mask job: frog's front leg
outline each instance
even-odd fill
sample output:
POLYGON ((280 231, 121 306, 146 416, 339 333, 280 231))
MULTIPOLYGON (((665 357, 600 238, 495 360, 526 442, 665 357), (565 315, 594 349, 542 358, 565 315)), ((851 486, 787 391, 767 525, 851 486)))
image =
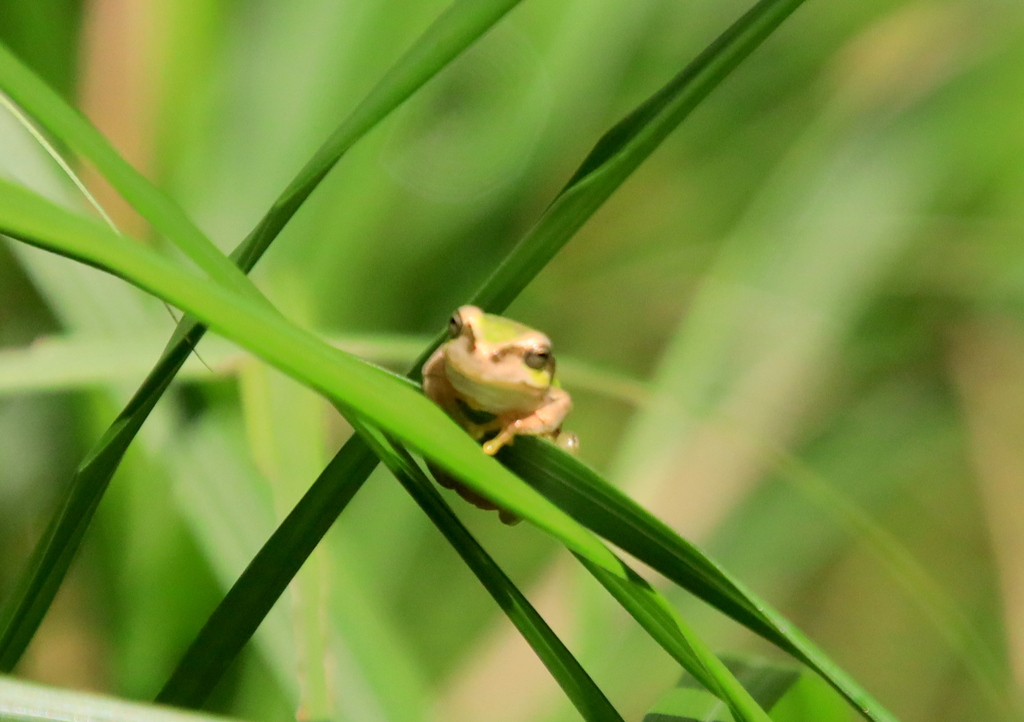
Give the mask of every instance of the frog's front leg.
POLYGON ((528 415, 508 420, 494 438, 484 444, 482 448, 489 455, 494 455, 505 445, 511 442, 516 435, 550 435, 557 431, 572 408, 571 396, 561 388, 551 387, 548 391, 544 403, 528 415))

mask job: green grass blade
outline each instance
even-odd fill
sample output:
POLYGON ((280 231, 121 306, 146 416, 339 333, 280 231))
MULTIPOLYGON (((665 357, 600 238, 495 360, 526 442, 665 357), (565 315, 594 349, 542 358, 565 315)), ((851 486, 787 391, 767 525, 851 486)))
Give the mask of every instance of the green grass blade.
POLYGON ((107 722, 112 719, 121 722, 228 722, 229 718, 170 709, 149 704, 133 703, 118 699, 98 695, 52 688, 32 683, 0 677, 0 720, 7 722, 60 722, 73 719, 77 722, 107 722))
POLYGON ((615 573, 624 574, 619 561, 597 539, 488 456, 434 404, 425 399, 414 384, 334 348, 260 304, 256 304, 208 280, 195 277, 153 251, 114 234, 96 222, 68 212, 21 187, 0 181, 0 232, 106 270, 183 309, 285 373, 388 431, 491 499, 561 540, 566 546, 615 573))
POLYGON ((149 249, 115 234, 91 220, 70 213, 20 187, 0 181, 0 229, 9 235, 72 258, 79 258, 119 276, 192 314, 289 375, 340 403, 349 415, 360 415, 397 437, 476 490, 560 540, 569 549, 611 577, 618 578, 624 597, 649 594, 615 555, 596 538, 486 454, 434 404, 425 398, 411 382, 383 371, 334 348, 260 304, 256 304, 208 280, 196 278, 149 249))
POLYGON ((377 457, 364 445, 351 445, 342 449, 321 473, 316 481, 253 559, 208 620, 157 697, 158 702, 190 707, 200 706, 245 643, 249 640, 320 540, 378 463, 377 457))
MULTIPOLYGON (((33 556, 28 568, 0 612, 0 671, 10 671, 20 658, 51 603, 98 504, 131 441, 206 330, 193 319, 184 318, 167 349, 128 404, 79 467, 33 556)), ((232 256, 239 267, 248 273, 305 199, 350 146, 509 11, 519 0, 458 0, 434 22, 316 154, 232 256)), ((99 133, 0 46, 0 83, 5 73, 10 79, 8 91, 31 113, 54 124, 50 130, 96 163, 132 204, 160 229, 169 228, 187 236, 192 223, 170 202, 118 156, 99 133), (142 194, 141 205, 135 194, 142 194)))
POLYGON ((217 281, 254 297, 262 296, 251 282, 198 228, 170 198, 152 184, 123 158, 97 129, 17 59, 4 45, 0 42, 0 88, 36 122, 79 154, 89 159, 118 192, 159 232, 176 245, 193 261, 217 281))
POLYGON ((792 626, 786 619, 698 549, 578 460, 536 439, 522 439, 502 454, 502 460, 520 476, 585 526, 647 564, 676 583, 795 656, 816 671, 865 716, 877 722, 889 722, 896 719, 847 675, 804 635, 792 626))
POLYGON ((665 86, 602 137, 576 173, 542 217, 473 297, 471 303, 500 314, 569 239, 660 144, 701 102, 716 87, 800 5, 804 0, 760 0, 665 86))
MULTIPOLYGON (((558 640, 517 589, 505 576, 459 521, 431 483, 408 456, 396 451, 380 436, 356 421, 354 426, 449 540, 535 650, 586 719, 609 719, 610 706, 575 660, 558 640)), ((623 563, 624 577, 615 574, 581 556, 576 555, 584 565, 671 655, 732 709, 737 719, 747 722, 770 722, 768 717, 732 674, 689 628, 664 598, 623 563)))
MULTIPOLYGON (((457 519, 435 488, 410 458, 391 448, 387 441, 358 422, 354 426, 430 517, 492 594, 541 657, 584 716, 590 719, 573 693, 580 694, 579 685, 589 683, 589 677, 578 679, 584 672, 531 608, 527 608, 527 619, 514 617, 527 602, 457 519), (512 594, 512 605, 507 603, 512 594)), ((710 651, 663 597, 646 582, 620 561, 624 576, 617 575, 581 556, 576 556, 584 565, 671 656, 732 709, 737 719, 747 722, 769 722, 769 718, 726 667, 710 651)), ((587 705, 592 704, 587 694, 587 705)), ((606 702, 601 694, 599 701, 606 702)))
POLYGON ((608 720, 621 722, 622 718, 575 658, 526 598, 460 521, 431 482, 404 449, 391 444, 387 438, 357 420, 352 420, 354 427, 446 538, 534 650, 585 720, 608 720))
POLYGON ((457 0, 427 29, 305 165, 245 240, 231 255, 246 272, 251 269, 302 204, 351 146, 497 22, 522 0, 457 0))
POLYGON ((582 563, 651 636, 656 641, 709 691, 728 706, 737 720, 745 722, 770 722, 770 718, 735 677, 687 625, 667 600, 627 566, 622 564, 627 573, 625 580, 577 555, 582 563))
MULTIPOLYGON (((674 689, 663 697, 644 717, 644 722, 734 722, 734 717, 723 707, 718 699, 707 693, 700 681, 691 675, 685 675, 674 689)), ((801 678, 802 671, 791 666, 781 666, 757 660, 723 659, 723 663, 763 709, 773 711, 778 702, 792 692, 801 678)))
MULTIPOLYGON (((166 339, 153 332, 128 339, 101 340, 85 333, 44 336, 26 346, 0 349, 0 397, 11 394, 78 389, 113 383, 129 383, 148 372, 166 339)), ((647 402, 651 394, 645 383, 618 372, 569 356, 559 355, 559 378, 568 387, 639 406, 647 402)), ((389 367, 406 366, 419 356, 428 339, 418 334, 364 334, 324 335, 332 345, 375 363, 389 367)), ((215 337, 204 339, 203 360, 190 359, 175 377, 199 383, 216 381, 237 372, 248 356, 233 346, 215 337)))
MULTIPOLYGON (((500 313, 612 192, 654 149, 649 136, 636 135, 646 143, 634 142, 628 163, 617 165, 619 176, 586 186, 577 182, 570 193, 565 191, 471 300, 500 313), (572 197, 574 204, 562 200, 572 197)), ((255 589, 255 580, 270 573, 283 558, 297 569, 330 526, 331 519, 320 510, 327 507, 340 513, 376 465, 375 457, 359 436, 353 436, 343 447, 331 465, 358 467, 357 475, 346 481, 325 470, 243 574, 236 586, 255 589), (338 498, 328 505, 322 500, 332 499, 338 498)), ((794 1, 763 0, 702 54, 682 83, 678 77, 670 83, 674 98, 687 98, 686 103, 674 105, 675 115, 659 115, 649 120, 659 128, 659 143, 741 59, 750 53, 763 38, 800 4, 794 1)), ((257 616, 241 605, 245 597, 232 589, 215 613, 221 623, 208 622, 174 673, 174 688, 183 687, 182 678, 210 674, 203 666, 209 648, 215 658, 232 657, 244 646, 258 624, 257 616), (249 623, 234 627, 223 623, 243 619, 249 623)), ((270 609, 287 584, 263 587, 264 597, 252 608, 270 609)), ((408 374, 417 379, 423 362, 441 341, 440 335, 421 355, 408 374)), ((193 699, 166 688, 159 698, 165 701, 193 699)), ((245 245, 256 244, 258 229, 251 234, 245 245)), ((244 263, 248 252, 240 248, 236 257, 244 263)), ((601 168, 593 168, 586 176, 598 174, 601 168)), ((664 88, 655 97, 668 96, 664 88)), ((598 157, 596 148, 590 160, 598 157)), ((611 163, 612 154, 604 153, 611 163)))
POLYGON ((196 325, 185 338, 165 355, 127 405, 78 467, 58 509, 36 547, 26 571, 19 579, 14 591, 0 610, 0 671, 9 672, 14 668, 36 631, 59 588, 105 490, 132 440, 205 330, 196 325))

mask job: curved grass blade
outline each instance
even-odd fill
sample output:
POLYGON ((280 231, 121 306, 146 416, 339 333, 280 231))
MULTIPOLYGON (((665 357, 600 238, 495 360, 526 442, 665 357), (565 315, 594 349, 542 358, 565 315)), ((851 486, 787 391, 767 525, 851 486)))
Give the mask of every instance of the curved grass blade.
POLYGON ((710 692, 727 705, 737 720, 770 722, 770 718, 734 676, 689 627, 667 600, 625 564, 626 579, 616 576, 577 554, 579 560, 649 634, 657 642, 710 692))
MULTIPOLYGON (((734 722, 734 717, 725 710, 717 699, 707 693, 697 679, 690 675, 685 675, 674 689, 660 700, 645 716, 643 722, 734 722)), ((790 666, 783 666, 756 661, 725 658, 721 661, 763 709, 772 711, 782 698, 794 691, 794 687, 801 678, 801 670, 790 666)))
MULTIPOLYGON (((486 454, 408 379, 397 377, 338 350, 275 313, 212 282, 191 275, 153 251, 114 234, 92 220, 69 213, 21 187, 0 181, 0 230, 13 237, 106 270, 204 320, 210 326, 285 373, 337 402, 347 417, 366 417, 366 424, 385 429, 470 486, 557 539, 600 573, 603 580, 648 629, 656 630, 658 642, 674 631, 663 619, 667 605, 595 537, 486 454), (652 613, 650 596, 662 607, 660 620, 652 613)), ((719 680, 713 691, 724 693, 746 722, 760 719, 751 715, 736 685, 719 680)), ((676 656, 686 664, 692 659, 687 653, 676 656)))
POLYGON ((338 127, 300 171, 249 235, 231 255, 246 272, 251 269, 299 208, 341 158, 357 141, 518 4, 522 0, 456 0, 419 38, 366 97, 338 127))
POLYGON ((490 312, 500 313, 571 237, 684 119, 805 0, 760 0, 660 90, 604 135, 538 222, 499 266, 470 302, 490 312))
POLYGON ((441 409, 421 395, 414 384, 338 349, 280 315, 206 279, 196 277, 155 252, 114 234, 90 219, 77 216, 18 186, 0 180, 0 232, 35 246, 84 262, 118 277, 198 317, 214 329, 288 375, 340 404, 347 413, 358 413, 432 459, 482 493, 562 540, 567 546, 612 571, 622 571, 616 558, 594 537, 485 454, 441 409))
POLYGON ((150 704, 135 703, 95 694, 59 689, 8 678, 0 677, 0 720, 7 722, 65 722, 70 719, 79 722, 109 722, 114 719, 120 722, 229 722, 230 718, 171 709, 150 704))
POLYGON ((892 722, 896 719, 834 663, 811 641, 781 615, 703 553, 580 461, 539 440, 525 437, 500 455, 502 460, 523 479, 579 522, 726 614, 793 655, 816 671, 866 717, 877 722, 892 722))
MULTIPOLYGON (((647 118, 656 129, 647 134, 619 135, 621 142, 598 141, 606 149, 601 156, 616 164, 617 172, 602 175, 600 166, 586 172, 586 177, 600 179, 590 184, 579 182, 564 191, 470 301, 499 314, 625 179, 718 83, 800 4, 800 0, 761 0, 670 84, 678 102, 659 105, 663 113, 647 118)), ((192 677, 196 685, 210 682, 203 662, 212 656, 234 658, 258 625, 260 610, 270 610, 288 582, 260 587, 259 579, 273 575, 282 563, 296 571, 376 466, 376 458, 360 437, 352 436, 273 535, 234 586, 222 602, 172 674, 176 687, 184 677, 192 677), (353 470, 350 479, 339 478, 332 468, 353 470)), ((439 334, 414 364, 407 376, 417 380, 422 365, 444 337, 439 334)), ((169 691, 160 695, 161 701, 187 704, 169 691)))
MULTIPOLYGON (((403 449, 394 445, 383 435, 358 420, 349 419, 352 425, 442 532, 506 612, 586 719, 605 719, 607 701, 578 664, 518 590, 504 575, 455 516, 435 487, 403 449), (595 703, 599 703, 596 718, 587 714, 595 703), (526 619, 518 617, 525 610, 526 619), (600 699, 591 698, 596 691, 600 699)), ((737 719, 746 722, 770 722, 769 718, 720 660, 715 657, 664 598, 620 560, 623 576, 611 572, 577 553, 577 558, 613 595, 668 653, 733 711, 737 719)))
POLYGON ((26 113, 50 133, 76 152, 89 159, 118 192, 159 232, 176 245, 214 280, 256 298, 263 296, 250 281, 183 212, 174 202, 126 161, 96 128, 16 58, 7 47, 0 43, 0 88, 26 113))
POLYGON ((347 414, 357 414, 406 443, 479 492, 547 532, 590 561, 625 579, 627 575, 620 562, 599 540, 488 456, 441 409, 421 395, 414 384, 335 348, 272 311, 206 279, 197 278, 155 252, 114 234, 94 221, 69 212, 19 186, 0 180, 0 232, 109 272, 205 321, 214 329, 298 381, 341 404, 347 414))
MULTIPOLYGON (((96 508, 131 441, 207 329, 187 316, 179 325, 167 349, 126 406, 78 467, 58 510, 33 553, 28 567, 0 612, 0 671, 10 671, 20 658, 56 594, 96 508)), ((520 0, 458 0, 429 27, 313 157, 231 257, 244 273, 251 270, 272 241, 331 168, 354 143, 507 13, 520 0)), ((12 56, 0 54, 0 60, 7 57, 6 65, 0 64, 25 92, 17 94, 23 107, 42 109, 41 115, 62 123, 49 130, 66 141, 77 138, 84 156, 105 158, 114 171, 122 173, 134 192, 149 193, 148 199, 158 205, 163 197, 157 190, 143 191, 133 183, 144 179, 117 157, 108 157, 106 140, 42 84, 29 75, 12 56)), ((166 226, 190 222, 185 218, 176 218, 173 205, 166 226)))
POLYGON ((379 459, 364 445, 343 448, 320 474, 316 481, 253 559, 207 621, 156 698, 156 702, 188 707, 200 706, 244 645, 251 637, 339 515, 377 465, 379 459))
MULTIPOLYGON (((69 390, 113 383, 129 382, 146 373, 165 339, 154 334, 141 334, 133 338, 104 341, 85 336, 60 334, 38 338, 26 346, 0 349, 0 397, 14 393, 69 390)), ((643 406, 651 395, 646 384, 625 374, 592 364, 575 357, 559 355, 559 376, 566 385, 635 406, 643 406)), ((398 333, 324 335, 332 345, 383 366, 406 365, 418 356, 427 341, 426 337, 398 333)), ((178 379, 186 378, 197 383, 215 381, 238 372, 248 355, 216 337, 204 340, 203 364, 188 361, 178 373, 178 379)))
POLYGON ((622 722, 622 718, 591 678, 527 599, 460 521, 425 474, 403 448, 393 444, 383 435, 350 416, 352 425, 404 487, 458 553, 531 646, 585 720, 622 722))

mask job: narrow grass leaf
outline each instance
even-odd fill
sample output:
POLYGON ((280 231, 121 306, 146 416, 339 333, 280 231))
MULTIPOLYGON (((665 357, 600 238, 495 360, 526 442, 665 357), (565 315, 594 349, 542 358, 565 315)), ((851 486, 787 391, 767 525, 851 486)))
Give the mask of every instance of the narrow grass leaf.
POLYGON ((346 152, 370 130, 495 24, 522 0, 457 0, 428 28, 357 107, 338 127, 300 171, 246 239, 231 255, 246 272, 251 269, 299 208, 346 152))
MULTIPOLYGON (((801 3, 797 0, 762 0, 716 41, 665 88, 655 94, 661 114, 643 116, 657 130, 643 135, 640 122, 632 123, 632 134, 611 133, 619 142, 601 141, 591 155, 586 173, 576 173, 576 181, 562 193, 471 300, 499 314, 659 143, 719 82, 801 3), (598 158, 604 158, 618 170, 603 175, 598 158), (600 179, 582 184, 583 177, 600 179)), ((221 661, 232 649, 236 655, 258 624, 259 610, 270 610, 288 582, 280 577, 275 584, 263 586, 258 581, 286 568, 293 575, 376 466, 376 458, 360 437, 353 435, 260 552, 234 587, 211 617, 179 665, 159 699, 184 703, 193 698, 186 688, 209 683, 210 670, 202 665, 211 656, 221 661), (340 477, 351 472, 352 478, 340 477)), ((414 363, 408 377, 418 379, 422 364, 443 338, 439 334, 414 363)), ((259 227, 243 245, 257 247, 259 227)), ((245 265, 249 251, 240 248, 235 257, 245 265)))
MULTIPOLYGON (((486 454, 434 404, 421 395, 412 382, 383 371, 334 348, 275 313, 212 282, 191 275, 152 251, 115 234, 92 220, 70 213, 20 187, 0 181, 0 229, 13 237, 84 261, 121 277, 194 315, 289 375, 335 400, 350 419, 357 414, 393 434, 487 497, 556 537, 572 551, 602 572, 602 580, 623 599, 637 600, 635 608, 643 610, 642 621, 651 617, 650 604, 643 599, 651 593, 600 541, 486 454)), ((734 700, 735 687, 720 681, 715 693, 722 691, 736 710, 747 710, 745 703, 734 700)), ((185 676, 201 688, 215 679, 211 676, 201 681, 185 676)), ((207 658, 199 657, 202 666, 212 664, 207 658)), ((757 719, 744 711, 743 720, 757 719)))
POLYGON ((114 234, 91 219, 75 215, 16 185, 0 181, 0 232, 110 272, 204 320, 211 327, 304 384, 337 401, 347 413, 357 413, 397 437, 491 499, 561 540, 567 547, 613 573, 626 577, 620 562, 601 542, 487 455, 433 403, 426 399, 410 381, 389 373, 337 349, 273 312, 212 282, 190 274, 153 251, 114 234))
POLYGON ((612 574, 576 554, 583 564, 647 632, 656 641, 709 691, 728 706, 737 720, 745 722, 770 722, 770 718, 735 677, 687 625, 667 600, 627 566, 622 564, 627 573, 625 579, 612 574))
POLYGON ((214 280, 256 298, 262 296, 251 282, 195 225, 174 202, 130 165, 95 127, 15 57, 7 47, 0 43, 0 88, 37 123, 76 152, 89 159, 118 192, 160 233, 176 245, 214 280))
POLYGON ((804 635, 792 626, 786 619, 709 558, 697 547, 683 539, 671 529, 580 461, 539 440, 526 437, 501 454, 502 460, 522 478, 582 524, 729 616, 795 656, 820 674, 841 694, 868 718, 880 722, 892 722, 895 718, 857 684, 804 635))
MULTIPOLYGON (((0 610, 0 671, 10 671, 20 658, 54 598, 95 510, 129 445, 206 329, 187 316, 179 325, 166 350, 127 405, 81 463, 12 594, 0 610)), ((347 149, 515 6, 519 0, 458 0, 421 36, 309 162, 232 256, 243 272, 249 272, 287 222, 347 149)), ((103 137, 0 46, 0 84, 8 77, 8 90, 25 109, 52 124, 49 130, 92 159, 137 210, 159 229, 176 233, 171 237, 187 241, 194 225, 113 151, 103 137)))
POLYGON ((603 136, 581 166, 544 214, 469 302, 500 314, 569 239, 687 116, 801 4, 804 0, 760 0, 666 85, 603 136))
POLYGON ((246 642, 251 638, 322 538, 377 465, 378 459, 366 445, 344 447, 320 474, 315 483, 274 532, 246 568, 199 632, 156 698, 156 702, 196 708, 202 704, 246 642))
POLYGON ((174 376, 174 372, 187 360, 205 329, 195 325, 183 341, 162 357, 158 365, 76 470, 55 514, 34 550, 26 570, 19 578, 11 595, 0 609, 0 672, 10 672, 21 657, 46 613, 68 569, 102 496, 128 447, 174 376))
POLYGON ((122 722, 229 722, 229 718, 172 709, 149 704, 133 703, 118 699, 93 694, 54 688, 4 677, 0 677, 0 720, 7 722, 65 722, 70 719, 79 722, 108 722, 113 719, 122 722))
POLYGON ((155 252, 116 234, 90 219, 73 214, 19 186, 0 180, 0 233, 103 269, 198 317, 224 335, 297 380, 386 429, 496 501, 561 538, 571 548, 615 571, 619 562, 595 538, 486 455, 440 408, 425 398, 411 382, 335 348, 308 331, 284 319, 281 315, 208 280, 194 276, 155 252))
POLYGON ((531 646, 585 720, 621 722, 622 718, 591 678, 527 599, 460 521, 431 482, 404 449, 391 443, 385 436, 356 419, 349 418, 356 430, 395 476, 453 547, 531 646))
MULTIPOLYGON (((698 679, 687 673, 670 693, 666 694, 645 716, 643 722, 735 722, 735 718, 722 705, 719 700, 708 693, 698 679)), ((801 671, 791 666, 782 666, 757 660, 725 659, 721 661, 763 709, 771 711, 784 696, 791 692, 801 677, 801 671)))

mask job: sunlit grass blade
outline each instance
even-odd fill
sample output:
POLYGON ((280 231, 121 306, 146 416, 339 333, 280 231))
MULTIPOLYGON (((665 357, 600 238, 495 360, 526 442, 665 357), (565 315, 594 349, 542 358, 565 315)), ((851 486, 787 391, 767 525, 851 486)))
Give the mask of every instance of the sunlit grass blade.
POLYGON ((352 145, 517 5, 522 0, 457 0, 426 30, 304 166, 246 239, 231 255, 246 272, 251 269, 302 204, 352 145))
POLYGON ((377 457, 363 444, 337 454, 251 562, 210 617, 157 697, 157 702, 197 708, 204 701, 242 647, 252 636, 327 531, 378 463, 377 457))
POLYGON ((211 327, 295 379, 387 430, 484 494, 562 540, 565 545, 613 571, 621 569, 617 560, 599 541, 488 456, 434 404, 425 398, 413 383, 334 348, 310 332, 284 319, 276 312, 205 279, 198 278, 153 251, 109 231, 92 220, 73 214, 18 186, 0 180, 0 233, 103 269, 205 321, 211 327))
MULTIPOLYGON (((46 335, 26 346, 0 350, 0 396, 29 392, 66 390, 133 381, 151 369, 153 357, 167 340, 154 334, 125 339, 101 340, 83 335, 46 335)), ((589 392, 636 406, 645 404, 651 392, 645 383, 618 372, 594 365, 575 357, 560 355, 558 372, 561 380, 571 389, 589 392)), ((429 339, 419 335, 393 334, 345 334, 325 337, 331 344, 348 352, 387 367, 406 366, 418 356, 429 339)), ((204 339, 203 360, 189 359, 177 374, 176 379, 197 382, 212 382, 236 373, 248 355, 216 337, 204 339)))
POLYGON ((69 212, 19 186, 0 181, 0 232, 67 257, 79 259, 122 278, 189 313, 290 376, 340 404, 350 414, 357 414, 398 438, 476 490, 560 540, 568 549, 628 581, 621 562, 595 537, 486 454, 408 379, 393 375, 337 349, 269 309, 208 280, 196 277, 153 251, 114 233, 92 220, 69 212))
MULTIPOLYGON (((514 585, 505 576, 459 521, 435 488, 404 450, 397 449, 381 434, 355 420, 353 425, 448 539, 535 650, 586 719, 605 719, 611 709, 607 701, 514 585), (588 715, 596 704, 596 714, 588 715)), ((731 673, 691 630, 662 596, 624 564, 620 564, 624 575, 615 574, 581 556, 576 555, 587 568, 671 656, 732 709, 738 720, 769 722, 769 718, 731 673)))
POLYGON ((37 123, 76 152, 89 159, 118 192, 160 233, 176 245, 213 279, 254 297, 262 297, 251 282, 184 213, 174 202, 126 161, 95 127, 17 59, 4 45, 0 42, 0 88, 37 123))
POLYGON ((755 49, 788 17, 802 4, 804 0, 760 0, 667 84, 604 135, 542 217, 469 302, 499 314, 571 237, 684 119, 755 49))
MULTIPOLYGON (((167 349, 128 404, 80 465, 43 537, 35 549, 29 567, 0 611, 0 671, 13 669, 49 607, 97 507, 127 448, 206 329, 187 316, 179 325, 167 349)), ((244 273, 250 271, 283 227, 347 149, 515 6, 519 0, 459 0, 438 18, 395 65, 314 156, 231 257, 244 273)), ((55 124, 50 130, 95 162, 127 199, 160 230, 170 230, 201 245, 201 240, 189 235, 194 226, 179 210, 117 155, 101 135, 4 50, 0 55, 0 72, 6 71, 16 100, 32 113, 55 124)))
POLYGON ((57 689, 0 676, 0 720, 7 722, 61 722, 72 719, 78 722, 106 722, 113 719, 122 722, 228 722, 229 718, 183 711, 152 705, 128 702, 119 699, 63 689, 57 689))
MULTIPOLYGON (((357 415, 397 437, 476 490, 555 537, 589 566, 637 618, 685 664, 704 656, 692 653, 693 645, 676 625, 664 622, 668 607, 593 535, 487 455, 408 379, 392 375, 334 348, 274 312, 208 280, 195 277, 153 251, 115 234, 91 220, 68 212, 20 187, 0 181, 0 232, 72 258, 80 259, 123 278, 192 314, 290 376, 336 401, 349 417, 357 415)), ((731 707, 747 722, 758 719, 738 686, 719 679, 720 670, 710 677, 717 682, 712 689, 728 699, 731 707)), ((202 686, 216 681, 213 677, 198 683, 186 667, 184 678, 202 686)), ((691 665, 690 670, 700 675, 700 665, 691 665)))
POLYGON ((46 613, 71 563, 101 498, 130 444, 172 379, 175 371, 185 362, 205 329, 195 325, 183 340, 162 357, 158 365, 79 466, 63 496, 60 505, 35 549, 25 572, 20 576, 12 594, 0 609, 0 671, 11 671, 21 657, 46 613))
MULTIPOLYGON (((605 157, 617 171, 604 174, 601 165, 590 169, 585 175, 598 181, 575 184, 560 195, 535 226, 515 248, 472 300, 499 314, 582 225, 675 126, 750 52, 801 3, 797 0, 762 0, 712 45, 676 79, 653 97, 663 99, 658 106, 662 113, 644 117, 655 130, 645 134, 640 126, 616 145, 602 140, 605 151, 589 158, 605 157)), ((375 457, 359 436, 353 436, 342 448, 330 466, 357 468, 352 479, 341 479, 325 470, 253 561, 236 585, 258 593, 257 579, 273 574, 276 564, 285 559, 296 571, 330 526, 331 519, 321 511, 328 508, 340 513, 376 465, 375 457)), ((237 654, 256 627, 248 609, 238 606, 249 592, 236 594, 234 588, 214 613, 172 677, 202 677, 208 649, 215 649, 213 656, 220 659, 231 649, 237 654), (233 626, 225 621, 246 619, 250 624, 233 626)), ((287 584, 262 587, 264 595, 251 609, 270 609, 287 584)), ((426 348, 409 372, 409 378, 418 379, 421 365, 441 340, 440 336, 426 348)), ((165 701, 177 700, 169 691, 159 697, 165 701)))
MULTIPOLYGON (((644 722, 734 722, 734 718, 721 704, 719 700, 708 693, 700 681, 687 673, 672 691, 663 697, 644 717, 644 722)), ((801 677, 801 671, 791 666, 781 666, 757 660, 723 659, 723 663, 763 709, 771 711, 782 698, 791 692, 801 677)))
POLYGON ((526 438, 502 453, 502 460, 522 478, 585 526, 801 660, 820 674, 868 718, 880 722, 889 722, 896 719, 859 686, 812 642, 781 615, 698 549, 578 460, 539 440, 526 438))
POLYGON ((605 720, 621 722, 622 718, 575 658, 521 592, 460 521, 431 482, 404 449, 391 443, 386 437, 354 419, 352 424, 445 537, 531 646, 585 720, 605 720))
POLYGON ((726 667, 695 634, 663 596, 623 563, 627 578, 617 576, 581 557, 576 555, 584 565, 647 632, 660 645, 707 689, 728 706, 737 720, 770 722, 769 717, 726 667))
MULTIPOLYGON (((650 590, 596 539, 491 459, 408 381, 390 375, 338 351, 270 311, 210 282, 195 278, 150 251, 108 231, 89 220, 67 212, 17 186, 0 182, 0 229, 15 237, 91 263, 122 277, 195 315, 295 378, 337 400, 351 414, 361 414, 384 427, 490 498, 555 536, 580 557, 617 594, 642 621, 664 615, 666 607, 652 615, 650 590)), ((744 721, 760 720, 743 700, 734 700, 738 687, 711 675, 716 693, 722 693, 744 721)), ((180 685, 194 693, 217 680, 211 675, 200 681, 186 668, 182 676, 192 686, 180 685)), ((672 636, 673 627, 661 619, 646 628, 668 631, 658 636, 659 642, 672 636)), ((704 660, 688 651, 676 656, 698 674, 701 668, 690 660, 704 660)), ((182 702, 177 695, 165 701, 182 702)), ((693 643, 680 645, 690 651, 693 643)))

